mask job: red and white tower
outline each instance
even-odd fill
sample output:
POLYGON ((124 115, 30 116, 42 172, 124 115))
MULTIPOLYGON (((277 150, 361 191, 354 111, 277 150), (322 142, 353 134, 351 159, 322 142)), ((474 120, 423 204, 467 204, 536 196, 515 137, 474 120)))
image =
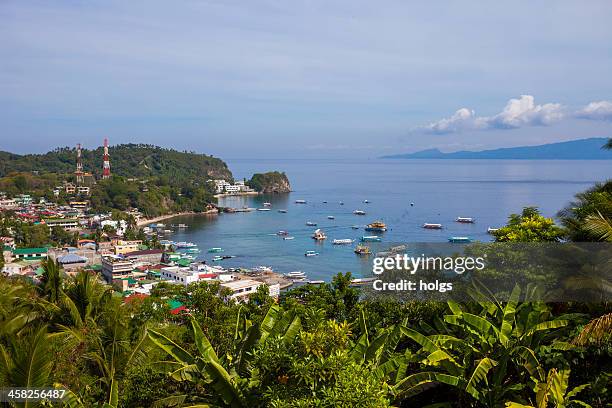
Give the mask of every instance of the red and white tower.
POLYGON ((81 143, 77 144, 77 156, 76 169, 75 173, 77 185, 80 185, 84 183, 84 176, 82 160, 81 153, 81 143))
POLYGON ((102 179, 106 179, 110 178, 111 174, 110 167, 110 160, 108 152, 108 140, 106 137, 104 140, 104 147, 103 164, 103 168, 102 179))

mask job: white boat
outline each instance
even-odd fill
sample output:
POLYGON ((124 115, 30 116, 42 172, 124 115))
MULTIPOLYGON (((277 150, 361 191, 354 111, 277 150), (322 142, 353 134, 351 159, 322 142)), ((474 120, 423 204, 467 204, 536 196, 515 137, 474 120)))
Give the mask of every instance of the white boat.
POLYGON ((332 242, 332 244, 337 245, 349 245, 353 243, 353 240, 351 239, 334 239, 332 242))
POLYGON ((325 283, 325 281, 321 280, 311 280, 307 282, 308 284, 315 285, 320 285, 325 283))
POLYGON ((329 219, 332 220, 336 219, 335 218, 335 216, 330 216, 332 215, 326 217, 329 219))
POLYGON ((354 225, 350 227, 355 230, 360 228, 361 227, 357 225, 354 225))
POLYGON ((362 202, 368 204, 369 203, 369 199, 368 201, 367 199, 362 202))
POLYGON ((354 210, 353 213, 355 215, 366 215, 366 212, 362 210, 354 210))
POLYGON ((311 250, 307 251, 306 251, 304 255, 307 257, 309 257, 318 256, 319 254, 318 252, 311 250))
POLYGON ((321 229, 316 229, 318 230, 315 230, 312 236, 312 238, 318 241, 319 240, 324 240, 327 238, 325 234, 321 229))
POLYGON ((284 239, 282 240, 293 240, 296 238, 292 236, 286 236, 282 238, 284 239))
POLYGON ((257 211, 270 211, 270 208, 258 208, 257 211))
POLYGON ((175 245, 177 249, 180 248, 192 248, 197 247, 197 245, 191 242, 186 242, 182 241, 184 242, 177 242, 173 245, 175 245))
POLYGON ((375 235, 372 235, 368 236, 362 236, 361 239, 362 242, 379 242, 381 241, 381 237, 375 235))
POLYGON ((264 202, 263 205, 265 207, 270 207, 271 205, 272 204, 268 202, 264 202))
POLYGON ((286 236, 290 234, 287 231, 281 230, 277 232, 276 235, 281 236, 286 236))
POLYGON ((306 224, 306 226, 317 226, 317 223, 309 221, 307 221, 306 224))
POLYGON ((278 212, 281 213, 287 213, 287 210, 285 209, 279 209, 278 212))
POLYGON ((475 219, 471 217, 457 217, 455 221, 461 223, 474 223, 475 221, 475 219))
POLYGON ((253 272, 271 272, 274 270, 270 267, 266 266, 257 266, 252 269, 253 272))
POLYGON ((422 227, 426 229, 441 229, 443 228, 442 224, 434 223, 424 223, 422 227))
POLYGON ((339 203, 340 205, 344 205, 344 202, 340 201, 339 203))
POLYGON ((223 252, 223 249, 219 247, 215 247, 208 249, 208 252, 211 253, 218 253, 223 252))
POLYGON ((492 234, 498 231, 499 229, 500 228, 495 228, 489 227, 488 226, 487 233, 492 234))
POLYGON ((295 204, 305 204, 307 203, 306 200, 301 200, 301 199, 299 200, 295 200, 295 204))
POLYGON ((284 274, 286 275, 284 276, 290 279, 304 279, 307 277, 305 273, 301 271, 295 271, 284 274))

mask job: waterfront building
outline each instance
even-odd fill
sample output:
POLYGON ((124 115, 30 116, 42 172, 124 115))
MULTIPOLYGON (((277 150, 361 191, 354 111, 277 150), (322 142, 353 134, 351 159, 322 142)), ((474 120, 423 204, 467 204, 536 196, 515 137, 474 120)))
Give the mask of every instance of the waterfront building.
MULTIPOLYGON (((249 279, 243 279, 225 283, 221 283, 220 287, 231 290, 230 298, 240 302, 243 301, 247 301, 251 295, 257 292, 258 287, 265 283, 249 279)), ((274 284, 269 286, 269 295, 276 298, 280 295, 280 284, 274 284)))
POLYGON ((205 281, 217 280, 218 275, 212 271, 214 269, 202 264, 202 267, 187 267, 173 266, 165 267, 160 270, 160 277, 172 283, 181 284, 186 286, 192 283, 207 280, 205 281))

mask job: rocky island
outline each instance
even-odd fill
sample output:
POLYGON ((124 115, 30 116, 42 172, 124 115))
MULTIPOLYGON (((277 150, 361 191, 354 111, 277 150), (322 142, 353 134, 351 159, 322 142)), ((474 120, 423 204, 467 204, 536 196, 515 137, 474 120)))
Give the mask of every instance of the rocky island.
POLYGON ((262 193, 287 193, 291 191, 291 187, 288 178, 284 172, 272 171, 274 172, 258 173, 254 174, 251 179, 247 181, 247 185, 256 191, 262 193))

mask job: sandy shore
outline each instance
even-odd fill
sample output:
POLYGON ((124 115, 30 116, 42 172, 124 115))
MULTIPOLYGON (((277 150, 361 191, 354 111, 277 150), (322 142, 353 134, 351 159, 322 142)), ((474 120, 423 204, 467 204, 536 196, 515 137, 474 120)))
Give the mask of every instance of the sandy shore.
POLYGON ((215 211, 197 213, 195 212, 184 212, 174 213, 168 214, 153 218, 145 219, 140 219, 137 223, 138 227, 144 226, 153 223, 157 223, 161 221, 180 216, 189 215, 197 215, 216 214, 219 212, 215 210, 215 211))

